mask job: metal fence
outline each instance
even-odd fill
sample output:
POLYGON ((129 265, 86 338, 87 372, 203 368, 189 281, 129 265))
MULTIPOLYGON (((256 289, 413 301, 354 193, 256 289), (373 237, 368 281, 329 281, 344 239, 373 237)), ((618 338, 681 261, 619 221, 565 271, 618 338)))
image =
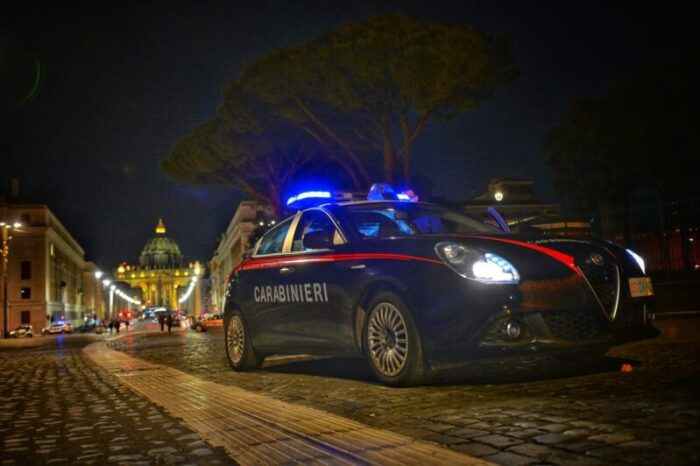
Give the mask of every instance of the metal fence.
POLYGON ((619 208, 608 208, 593 225, 596 234, 612 239, 633 249, 645 258, 647 269, 653 272, 668 271, 700 272, 700 198, 663 202, 657 199, 631 204, 629 211, 628 235, 626 239, 624 234, 625 228, 623 211, 619 208))

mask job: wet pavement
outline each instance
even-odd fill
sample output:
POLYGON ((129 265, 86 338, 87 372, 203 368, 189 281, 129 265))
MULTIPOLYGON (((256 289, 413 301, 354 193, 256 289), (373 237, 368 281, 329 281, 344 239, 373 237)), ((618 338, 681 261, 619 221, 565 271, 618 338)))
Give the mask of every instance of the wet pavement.
POLYGON ((163 336, 157 332, 111 342, 111 347, 148 361, 173 367, 202 379, 241 388, 295 404, 308 406, 349 418, 376 428, 388 430, 438 444, 500 464, 620 464, 690 464, 699 462, 700 438, 700 369, 700 319, 680 319, 659 322, 663 337, 614 348, 601 363, 583 365, 574 360, 545 367, 522 367, 514 374, 502 374, 496 377, 449 378, 429 386, 400 389, 387 388, 375 382, 363 360, 344 358, 311 359, 307 358, 271 358, 259 372, 234 373, 226 363, 222 332, 199 333, 184 330, 163 336))

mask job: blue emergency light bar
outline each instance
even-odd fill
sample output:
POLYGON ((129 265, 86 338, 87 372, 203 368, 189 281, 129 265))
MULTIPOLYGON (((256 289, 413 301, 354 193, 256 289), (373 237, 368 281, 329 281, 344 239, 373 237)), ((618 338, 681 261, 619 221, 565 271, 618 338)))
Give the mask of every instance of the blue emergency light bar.
POLYGON ((303 192, 291 197, 287 200, 286 205, 288 206, 298 201, 305 199, 313 199, 311 198, 320 199, 331 199, 331 193, 327 191, 306 191, 308 192, 303 192))

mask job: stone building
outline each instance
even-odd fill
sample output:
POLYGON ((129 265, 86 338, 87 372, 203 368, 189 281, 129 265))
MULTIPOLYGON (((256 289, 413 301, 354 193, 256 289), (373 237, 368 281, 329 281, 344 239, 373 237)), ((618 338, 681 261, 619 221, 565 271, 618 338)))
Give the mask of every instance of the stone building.
POLYGON ((195 316, 202 313, 202 303, 201 280, 205 271, 202 265, 198 262, 190 263, 186 262, 176 241, 166 235, 166 227, 160 218, 153 236, 147 241, 142 250, 137 264, 122 263, 114 271, 114 276, 117 281, 126 283, 132 288, 139 290, 143 304, 148 308, 165 308, 169 310, 184 309, 195 316))
POLYGON ((88 273, 95 265, 85 261, 83 249, 45 204, 7 204, 0 202, 0 220, 6 222, 20 222, 22 226, 13 230, 9 246, 9 258, 7 272, 8 328, 13 329, 24 323, 32 324, 37 331, 55 321, 64 320, 77 327, 83 325, 87 312, 104 312, 101 296, 101 288, 93 273, 88 273), (86 304, 86 295, 89 295, 89 308, 86 304))
POLYGON ((224 307, 224 296, 228 275, 233 268, 239 264, 248 250, 253 246, 250 240, 255 234, 257 228, 266 224, 271 216, 269 208, 255 201, 242 201, 236 210, 226 230, 222 235, 214 255, 209 264, 211 287, 210 295, 211 311, 215 313, 223 312, 224 307))

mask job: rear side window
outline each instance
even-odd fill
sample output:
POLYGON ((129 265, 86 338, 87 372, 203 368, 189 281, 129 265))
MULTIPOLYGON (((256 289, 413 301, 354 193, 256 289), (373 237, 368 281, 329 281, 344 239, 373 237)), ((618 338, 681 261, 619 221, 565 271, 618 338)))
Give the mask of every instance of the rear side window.
POLYGON ((280 224, 265 234, 255 255, 264 255, 281 253, 283 249, 285 239, 288 231, 291 225, 291 219, 280 224))

